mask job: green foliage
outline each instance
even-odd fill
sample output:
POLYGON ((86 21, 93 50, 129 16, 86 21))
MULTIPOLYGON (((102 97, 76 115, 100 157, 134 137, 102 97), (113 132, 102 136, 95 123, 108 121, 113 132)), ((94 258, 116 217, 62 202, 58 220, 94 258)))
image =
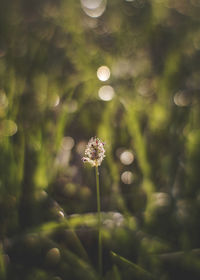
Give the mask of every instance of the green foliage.
POLYGON ((111 252, 112 256, 117 264, 122 267, 121 269, 122 271, 123 279, 139 279, 150 280, 155 279, 149 272, 145 270, 141 267, 122 257, 113 252, 111 252))

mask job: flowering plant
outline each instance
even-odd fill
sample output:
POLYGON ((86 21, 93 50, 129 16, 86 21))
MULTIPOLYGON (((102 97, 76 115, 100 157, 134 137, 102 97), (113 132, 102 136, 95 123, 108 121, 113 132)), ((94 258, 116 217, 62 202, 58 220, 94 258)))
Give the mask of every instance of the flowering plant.
POLYGON ((100 139, 95 136, 90 139, 86 147, 85 153, 85 157, 82 158, 83 162, 87 162, 91 164, 93 166, 100 166, 105 156, 105 152, 104 145, 105 145, 100 139))
POLYGON ((95 136, 90 139, 86 147, 85 153, 85 157, 82 158, 83 162, 87 162, 91 164, 95 168, 96 174, 96 179, 97 197, 97 201, 98 221, 98 233, 99 231, 98 238, 98 263, 100 276, 101 278, 102 272, 102 246, 101 227, 101 214, 100 197, 99 178, 98 166, 100 166, 105 156, 105 152, 104 145, 105 145, 100 139, 95 136))

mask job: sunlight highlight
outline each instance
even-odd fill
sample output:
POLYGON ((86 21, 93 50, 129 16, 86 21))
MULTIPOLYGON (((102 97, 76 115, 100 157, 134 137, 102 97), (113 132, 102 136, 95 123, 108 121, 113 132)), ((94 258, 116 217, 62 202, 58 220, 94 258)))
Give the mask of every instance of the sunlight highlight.
POLYGON ((110 69, 106 66, 102 66, 98 68, 97 72, 97 76, 100 81, 107 81, 110 77, 110 69))
POLYGON ((133 173, 129 171, 126 171, 122 173, 121 178, 122 182, 125 184, 131 184, 133 181, 133 173))
POLYGON ((178 91, 174 96, 174 102, 177 106, 184 107, 185 107, 190 105, 192 100, 191 99, 191 95, 190 97, 189 93, 182 91, 178 91))
POLYGON ((81 0, 82 8, 85 13, 89 16, 93 18, 97 18, 101 16, 105 11, 106 9, 106 0, 100 0, 102 1, 94 0, 95 1, 89 0, 81 0))
POLYGON ((100 99, 104 101, 108 101, 112 100, 115 94, 114 91, 113 87, 112 87, 108 85, 104 85, 106 86, 102 86, 99 90, 98 94, 100 99))
POLYGON ((132 152, 128 150, 126 150, 122 152, 120 156, 120 160, 122 163, 122 164, 126 165, 130 165, 134 160, 134 156, 132 152))

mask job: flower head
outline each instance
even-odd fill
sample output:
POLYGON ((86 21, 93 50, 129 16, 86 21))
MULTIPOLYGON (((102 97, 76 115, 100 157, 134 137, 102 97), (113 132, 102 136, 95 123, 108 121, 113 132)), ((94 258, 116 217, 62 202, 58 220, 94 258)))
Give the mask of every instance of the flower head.
POLYGON ((89 163, 93 166, 100 166, 105 156, 105 152, 104 145, 105 145, 100 139, 95 136, 90 139, 86 147, 85 153, 85 157, 82 158, 83 162, 87 162, 89 163))

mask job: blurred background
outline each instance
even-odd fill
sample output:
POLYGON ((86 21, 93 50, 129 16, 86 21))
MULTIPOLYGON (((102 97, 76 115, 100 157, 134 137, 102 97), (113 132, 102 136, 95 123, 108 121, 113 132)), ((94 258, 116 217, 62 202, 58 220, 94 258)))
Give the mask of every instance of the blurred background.
POLYGON ((0 198, 0 280, 49 280, 98 279, 97 266, 97 246, 98 234, 96 212, 95 170, 81 162, 88 139, 96 135, 106 142, 106 157, 100 168, 103 248, 103 276, 105 280, 150 279, 168 280, 179 279, 200 279, 200 226, 199 222, 200 204, 199 174, 200 160, 200 112, 199 108, 200 94, 200 0, 80 0, 2 0, 0 12, 0 198))

